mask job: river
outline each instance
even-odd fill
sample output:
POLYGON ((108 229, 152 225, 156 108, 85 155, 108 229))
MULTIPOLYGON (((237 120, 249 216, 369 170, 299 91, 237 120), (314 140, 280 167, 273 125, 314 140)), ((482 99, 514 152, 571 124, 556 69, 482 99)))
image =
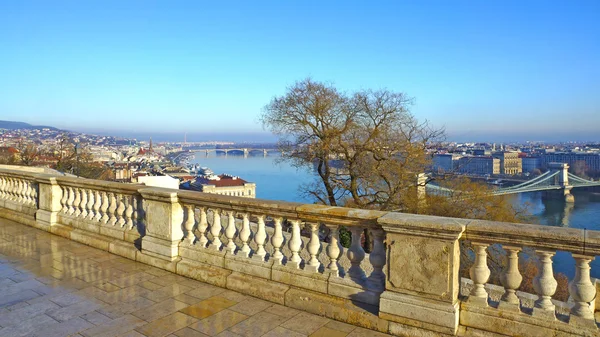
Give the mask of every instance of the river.
MULTIPOLYGON (((299 188, 303 183, 312 182, 315 178, 315 173, 308 169, 297 169, 286 163, 278 163, 279 156, 275 155, 270 155, 266 157, 260 156, 225 155, 212 152, 207 155, 200 152, 189 163, 211 168, 217 174, 226 173, 238 176, 248 181, 256 183, 256 194, 257 198, 309 203, 313 201, 299 192, 299 188)), ((567 204, 562 201, 545 199, 540 192, 520 194, 514 197, 514 202, 520 205, 527 204, 532 217, 531 222, 543 225, 561 227, 584 228, 590 230, 600 230, 600 195, 588 192, 574 190, 575 204, 567 204)), ((574 260, 569 253, 558 251, 554 259, 554 268, 556 272, 562 272, 570 278, 574 277, 574 260)), ((592 277, 600 278, 600 259, 592 262, 592 277)))

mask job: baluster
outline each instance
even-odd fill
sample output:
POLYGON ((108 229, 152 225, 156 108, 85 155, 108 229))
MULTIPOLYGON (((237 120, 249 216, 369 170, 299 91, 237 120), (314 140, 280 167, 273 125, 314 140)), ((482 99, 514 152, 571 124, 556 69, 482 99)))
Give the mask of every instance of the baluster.
POLYGON ((469 274, 474 283, 474 287, 471 291, 467 301, 487 306, 488 293, 485 289, 485 284, 488 280, 491 273, 487 265, 487 253, 486 249, 488 245, 481 243, 472 243, 475 254, 475 260, 470 269, 469 274))
POLYGON ((247 213, 243 213, 242 216, 242 227, 239 234, 240 239, 242 243, 242 247, 238 253, 240 255, 245 257, 249 257, 251 251, 250 247, 248 243, 250 236, 251 232, 250 227, 249 214, 247 213))
POLYGON ((318 255, 321 245, 320 240, 318 235, 319 225, 318 223, 310 223, 308 225, 310 229, 311 233, 310 234, 310 238, 307 246, 307 250, 310 255, 308 262, 306 264, 304 269, 313 272, 317 272, 321 264, 318 259, 318 255))
POLYGON ((73 215, 75 211, 74 203, 75 197, 75 193, 74 188, 70 187, 68 187, 69 192, 68 201, 67 199, 68 213, 69 215, 73 215))
POLYGON ((101 208, 102 203, 102 199, 101 192, 97 190, 95 192, 94 199, 94 203, 93 207, 94 213, 94 220, 96 221, 100 221, 102 217, 101 208))
POLYGON ((183 225, 185 231, 184 242, 190 245, 194 243, 195 237, 193 232, 193 228, 195 223, 194 214, 194 206, 190 205, 184 205, 184 217, 185 217, 183 225))
POLYGON ((518 268, 518 253, 522 250, 518 247, 508 246, 502 246, 507 252, 507 265, 504 271, 500 277, 500 280, 505 289, 505 292, 502 297, 499 304, 499 308, 516 311, 520 311, 520 301, 516 294, 516 290, 519 288, 522 281, 522 277, 518 268))
POLYGON ((135 195, 132 195, 131 198, 131 203, 133 212, 131 217, 132 219, 132 227, 129 229, 133 229, 133 227, 137 227, 139 222, 139 218, 138 199, 135 195))
POLYGON ((368 279, 369 285, 371 290, 379 291, 383 292, 385 289, 385 275, 383 271, 386 261, 386 254, 384 244, 385 232, 381 229, 372 229, 371 231, 373 238, 373 248, 369 256, 369 260, 372 266, 373 266, 373 270, 370 275, 368 279))
POLYGON ((282 218, 276 217, 274 220, 274 233, 271 239, 271 243, 273 247, 273 252, 272 257, 276 264, 281 265, 283 257, 281 250, 283 244, 284 238, 282 232, 282 218))
POLYGON ((233 211, 229 211, 227 212, 228 220, 228 224, 226 229, 225 230, 225 236, 227 237, 228 241, 226 248, 226 249, 230 254, 234 254, 237 247, 234 241, 235 236, 236 232, 235 221, 234 213, 233 211))
POLYGON ((37 205, 38 199, 38 184, 36 183, 32 183, 31 186, 31 191, 30 195, 32 200, 32 205, 37 205))
POLYGON ((535 301, 535 305, 533 311, 533 316, 539 316, 554 320, 555 318, 555 306, 550 299, 557 289, 557 282, 553 277, 552 258, 556 253, 552 251, 536 250, 536 254, 539 259, 538 273, 533 281, 533 285, 534 289, 538 295, 538 300, 535 301))
POLYGON ((124 197, 123 195, 119 193, 116 197, 117 197, 118 207, 116 211, 117 221, 117 225, 121 227, 123 227, 126 223, 124 214, 125 210, 124 197))
POLYGON ((81 201, 80 189, 76 188, 74 188, 75 198, 73 205, 75 210, 74 215, 76 217, 78 217, 81 213, 80 203, 81 201))
POLYGON ((4 177, 0 177, 0 198, 4 199, 5 197, 5 179, 4 177))
POLYGON ((100 221, 105 224, 109 223, 110 217, 108 211, 110 202, 109 197, 109 196, 106 191, 102 191, 101 194, 102 203, 100 208, 101 216, 102 214, 100 221))
POLYGON ((218 209, 214 209, 213 212, 213 222, 211 227, 210 232, 213 237, 213 241, 211 243, 210 247, 215 250, 220 250, 222 243, 220 239, 221 229, 222 229, 220 212, 222 212, 218 209))
POLYGON ((205 247, 206 247, 208 243, 208 239, 206 235, 206 231, 208 227, 206 208, 204 207, 200 207, 199 210, 199 219, 197 228, 199 233, 200 233, 197 244, 204 248, 205 247))
POLYGON ((15 188, 14 192, 15 196, 15 201, 18 203, 20 203, 21 199, 20 192, 21 187, 20 185, 21 183, 19 179, 16 179, 15 182, 15 188))
POLYGON ((292 234, 288 244, 290 250, 292 255, 290 259, 288 260, 286 265, 298 269, 302 261, 302 260, 299 254, 302 244, 300 229, 300 220, 291 220, 292 228, 292 234))
POLYGON ((17 199, 17 182, 15 179, 11 178, 11 199, 12 201, 16 201, 17 199))
POLYGON ((81 212, 80 214, 81 218, 85 219, 86 218, 88 213, 87 206, 87 190, 85 189, 81 189, 80 192, 81 196, 80 205, 81 212))
POLYGON ((87 200, 88 198, 87 207, 87 217, 89 220, 93 220, 95 216, 94 208, 95 200, 94 191, 90 189, 89 188, 87 192, 88 194, 87 200))
MULTIPOLYGON (((125 215, 125 224, 127 229, 129 230, 133 228, 134 224, 132 217, 134 211, 133 208, 133 196, 124 196, 124 199, 126 204, 126 208, 124 213, 125 215)), ((192 217, 193 219, 193 215, 192 213, 192 217)))
POLYGON ((31 183, 28 181, 24 181, 23 196, 23 203, 26 204, 30 204, 31 202, 30 196, 31 188, 31 183))
POLYGON ((66 187, 62 186, 61 185, 62 195, 61 200, 60 202, 62 206, 62 211, 63 213, 67 213, 68 209, 67 203, 68 195, 68 191, 66 187))
POLYGON ((361 235, 363 231, 362 227, 353 226, 349 228, 351 235, 351 245, 347 252, 347 256, 351 263, 351 267, 349 268, 348 273, 351 279, 358 283, 362 283, 366 278, 365 272, 361 267, 361 262, 365 257, 365 253, 361 245, 361 235))
POLYGON ((585 326, 596 328, 595 318, 589 304, 590 302, 594 301, 596 294, 596 287, 591 283, 590 276, 590 268, 589 263, 596 257, 576 254, 572 254, 576 262, 576 273, 574 278, 569 284, 569 292, 575 303, 571 310, 571 314, 569 323, 574 325, 585 326))
POLYGON ((114 226, 117 222, 116 209, 117 211, 117 202, 115 194, 116 193, 108 192, 109 198, 109 202, 108 215, 109 217, 108 224, 114 226))
POLYGON ((11 177, 10 179, 9 177, 7 187, 8 199, 10 200, 14 200, 14 181, 11 177))
POLYGON ((254 237, 254 240, 257 245, 257 249, 253 256, 253 258, 263 261, 265 260, 266 252, 264 245, 266 241, 267 237, 264 219, 265 215, 258 215, 257 218, 258 219, 257 224, 257 231, 254 237))
POLYGON ((330 230, 330 240, 326 250, 326 252, 330 261, 327 268, 330 274, 334 274, 335 276, 339 275, 338 259, 341 254, 341 246, 339 243, 339 225, 326 225, 330 230))

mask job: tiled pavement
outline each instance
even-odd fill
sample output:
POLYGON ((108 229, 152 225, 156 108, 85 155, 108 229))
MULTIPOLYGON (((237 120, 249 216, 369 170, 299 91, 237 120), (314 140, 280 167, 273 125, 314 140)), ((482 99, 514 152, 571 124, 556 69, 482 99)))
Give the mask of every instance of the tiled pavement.
POLYGON ((332 337, 387 336, 382 334, 275 304, 176 275, 144 264, 139 263, 23 225, 0 218, 0 336, 38 336, 42 337, 63 336, 130 336, 172 336, 185 337, 216 336, 224 337, 247 336, 321 336, 332 337))

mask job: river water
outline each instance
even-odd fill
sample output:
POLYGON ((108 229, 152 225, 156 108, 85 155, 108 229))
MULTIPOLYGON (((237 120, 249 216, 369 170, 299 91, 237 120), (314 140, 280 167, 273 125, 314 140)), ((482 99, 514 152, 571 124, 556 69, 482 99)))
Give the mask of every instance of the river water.
MULTIPOLYGON (((301 194, 298 189, 302 184, 313 181, 316 177, 314 172, 309 169, 297 169, 286 163, 278 163, 278 155, 260 156, 225 155, 212 152, 207 155, 201 152, 191 159, 190 164, 197 164, 211 169, 217 174, 226 173, 238 176, 247 181, 256 183, 256 194, 258 198, 264 199, 311 203, 311 199, 301 194)), ((513 202, 519 205, 527 204, 531 217, 531 223, 550 226, 580 228, 591 230, 600 230, 600 194, 574 190, 575 204, 567 204, 562 201, 543 198, 541 192, 520 194, 515 196, 513 202)), ((559 251, 554 258, 554 271, 566 274, 570 279, 574 276, 574 260, 569 253, 559 251)), ((600 278, 600 258, 592 262, 592 277, 600 278)))

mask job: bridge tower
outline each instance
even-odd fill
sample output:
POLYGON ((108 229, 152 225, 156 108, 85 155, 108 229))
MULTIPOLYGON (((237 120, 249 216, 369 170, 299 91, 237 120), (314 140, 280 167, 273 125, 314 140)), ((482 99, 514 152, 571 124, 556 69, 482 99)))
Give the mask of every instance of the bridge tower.
POLYGON ((244 148, 243 151, 244 158, 247 158, 249 153, 249 150, 246 148, 244 148))
POLYGON ((558 171, 557 179, 557 183, 561 186, 561 191, 565 201, 569 203, 574 203, 574 197, 571 193, 571 189, 574 187, 569 184, 568 170, 570 166, 566 163, 549 163, 549 168, 554 171, 558 171))
POLYGON ((263 149, 263 156, 266 157, 268 156, 268 151, 265 149, 263 149))

